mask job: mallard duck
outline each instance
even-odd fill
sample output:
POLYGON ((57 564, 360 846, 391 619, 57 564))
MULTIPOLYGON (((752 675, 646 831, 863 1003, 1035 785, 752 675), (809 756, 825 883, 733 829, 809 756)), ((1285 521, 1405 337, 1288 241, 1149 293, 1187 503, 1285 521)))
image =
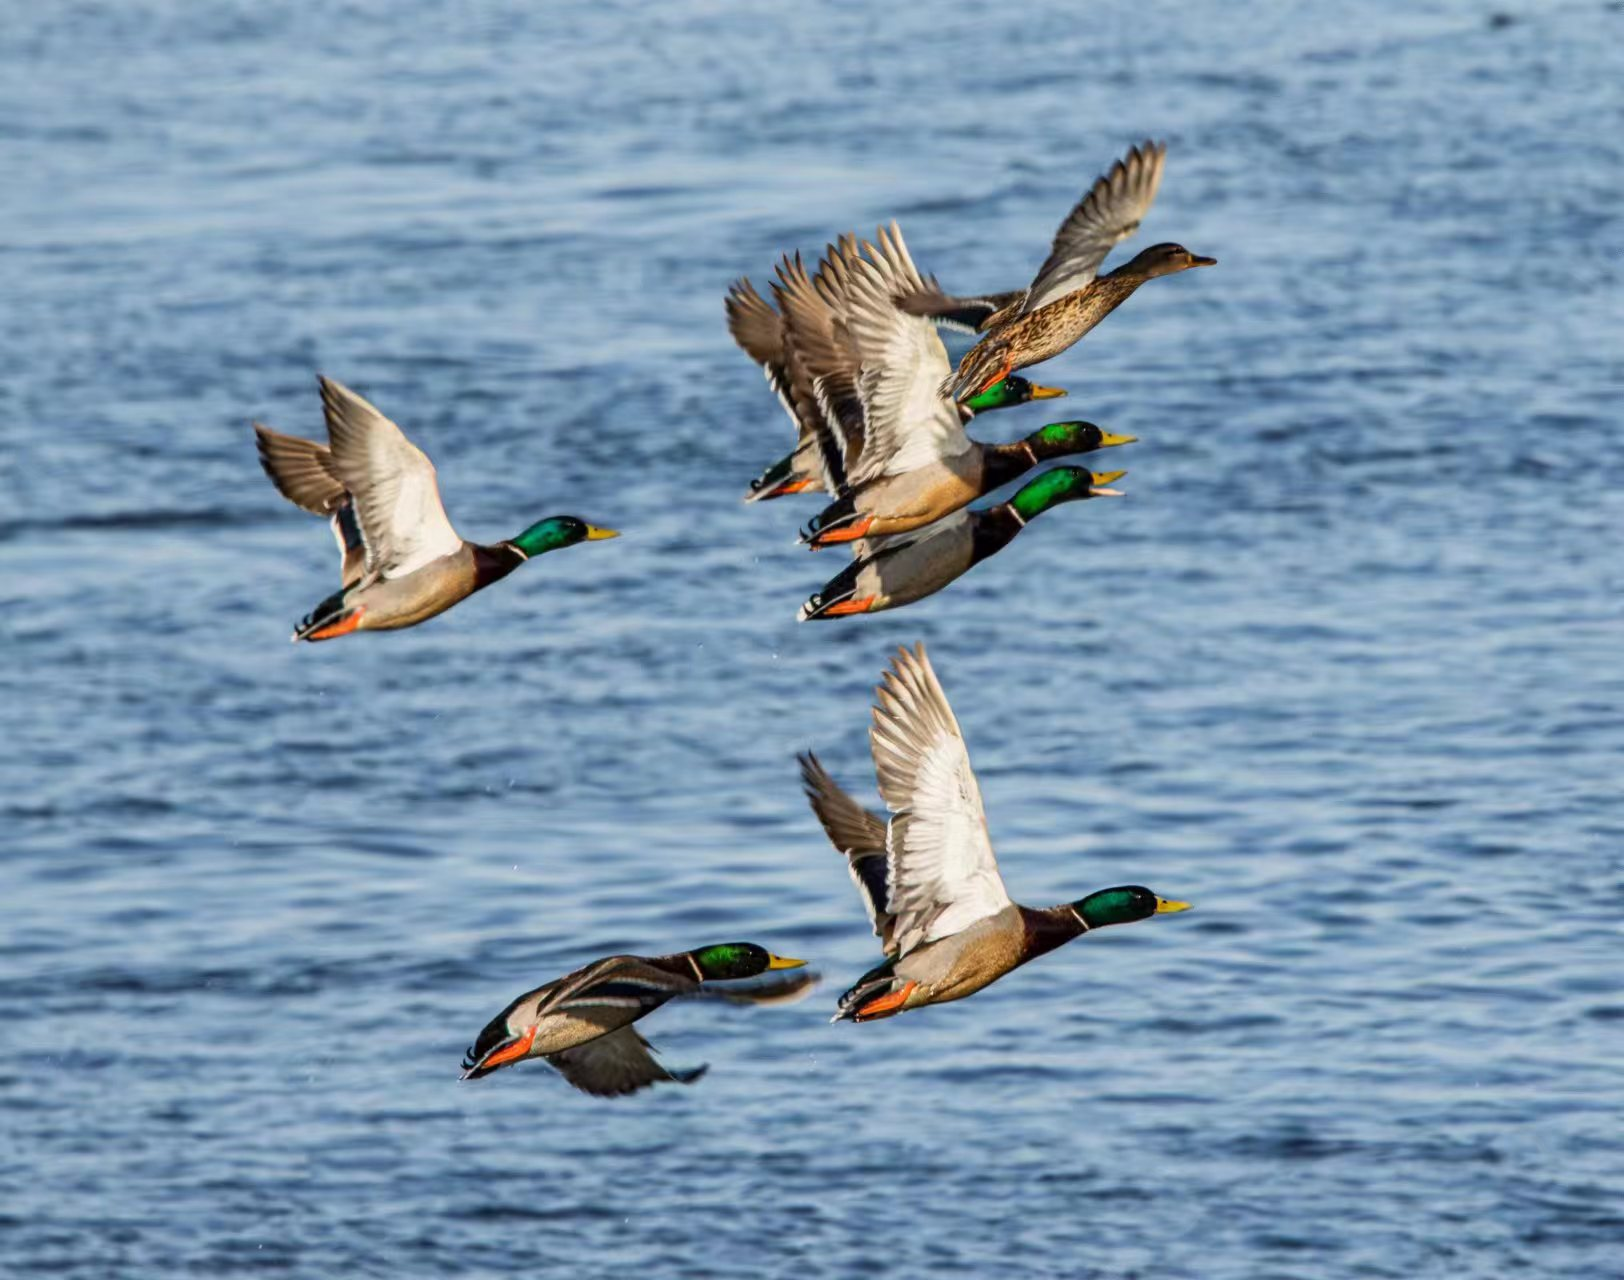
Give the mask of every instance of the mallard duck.
MULTIPOLYGON (((844 296, 845 326, 862 373, 857 379, 859 432, 843 428, 845 482, 838 500, 814 518, 801 537, 815 549, 860 538, 908 532, 947 516, 1048 459, 1133 442, 1133 437, 1109 433, 1089 422, 1052 423, 1011 444, 987 444, 970 439, 964 428, 973 415, 935 390, 949 368, 947 353, 930 320, 901 312, 893 299, 924 284, 895 221, 864 247, 868 256, 849 261, 844 296)), ((1049 387, 1029 387, 1028 398, 1047 399, 1064 393, 1049 387)))
POLYGON ((341 590, 322 601, 294 630, 293 640, 325 641, 357 631, 407 628, 429 619, 505 576, 534 556, 581 542, 617 537, 617 531, 593 526, 573 516, 552 516, 537 522, 512 539, 489 546, 467 542, 453 529, 443 509, 433 462, 367 400, 325 376, 319 380, 330 445, 325 446, 254 423, 261 465, 283 496, 306 511, 329 517, 341 552, 341 590))
POLYGON ((1112 247, 1133 234, 1154 201, 1165 161, 1165 145, 1148 141, 1132 149, 1095 183, 1058 229, 1050 254, 1029 287, 1017 298, 979 322, 987 335, 961 358, 957 370, 941 382, 941 393, 961 401, 1006 377, 1011 371, 1040 363, 1069 348, 1148 280, 1192 268, 1216 265, 1216 259, 1200 256, 1175 243, 1155 244, 1115 270, 1100 277, 1097 270, 1112 247))
POLYGON ((840 998, 834 1020, 870 1021, 926 1005, 963 999, 1031 960, 1093 930, 1189 909, 1189 903, 1162 898, 1140 885, 1116 886, 1050 908, 1034 909, 1012 902, 1002 881, 991 844, 979 787, 958 722, 921 645, 897 652, 877 694, 870 737, 880 793, 891 815, 888 820, 867 810, 837 786, 812 755, 801 756, 803 782, 815 813, 838 850, 845 854, 886 958, 840 998))
MULTIPOLYGON (((769 971, 801 968, 805 961, 776 956, 753 942, 718 944, 665 956, 616 955, 604 958, 518 997, 485 1026, 463 1060, 463 1079, 477 1079, 527 1058, 543 1058, 577 1088, 600 1097, 626 1094, 662 1081, 693 1083, 707 1068, 672 1071, 654 1058, 652 1047, 631 1025, 673 998, 701 994, 702 984, 752 978, 769 971)), ((812 973, 766 985, 715 994, 745 1003, 771 1003, 807 989, 818 980, 812 973)))
POLYGON ((1047 470, 1024 485, 1009 501, 985 509, 963 509, 916 532, 854 542, 854 561, 802 606, 798 616, 803 621, 894 609, 934 594, 981 562, 1004 548, 1032 519, 1062 502, 1121 495, 1107 485, 1127 473, 1123 471, 1095 474, 1081 467, 1063 466, 1047 470))
MULTIPOLYGON (((837 494, 841 488, 844 455, 862 447, 861 416, 842 424, 842 435, 831 436, 829 420, 843 401, 856 406, 858 369, 845 332, 844 299, 850 266, 857 254, 857 239, 849 233, 827 247, 815 273, 808 274, 799 255, 783 257, 772 289, 780 311, 761 297, 747 277, 732 284, 725 303, 729 329, 737 344, 761 366, 765 377, 797 428, 797 448, 768 467, 752 482, 743 500, 761 501, 816 489, 837 494)), ((968 399, 961 408, 966 420, 974 415, 1066 393, 1062 390, 1040 387, 1021 377, 1010 377, 968 399)))

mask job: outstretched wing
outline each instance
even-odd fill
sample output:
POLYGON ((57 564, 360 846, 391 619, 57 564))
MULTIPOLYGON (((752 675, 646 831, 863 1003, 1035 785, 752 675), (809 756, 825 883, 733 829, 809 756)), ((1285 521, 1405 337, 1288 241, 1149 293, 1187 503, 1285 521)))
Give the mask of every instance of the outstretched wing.
POLYGON ((330 451, 319 443, 279 433, 257 422, 253 424, 261 465, 280 493, 304 510, 328 517, 341 554, 341 583, 347 588, 360 579, 366 564, 366 548, 350 493, 337 475, 330 451))
POLYGON ((899 953, 905 955, 920 944, 947 937, 1012 905, 996 865, 979 789, 960 729, 921 644, 913 651, 900 649, 877 692, 870 738, 881 793, 892 813, 888 834, 889 907, 896 915, 896 940, 899 953))
POLYGON ((848 858, 848 870, 860 893, 874 931, 887 955, 894 952, 894 919, 888 907, 889 894, 887 876, 886 821, 857 802, 834 781, 813 753, 798 756, 804 789, 811 806, 833 845, 848 858))
POLYGON ((781 317, 759 294, 748 277, 742 277, 730 286, 725 303, 729 330, 735 341, 762 369, 770 388, 793 420, 800 423, 789 397, 789 379, 781 317))
MULTIPOLYGON (((848 460, 855 456, 835 406, 843 396, 842 388, 855 387, 859 360, 842 322, 837 294, 829 284, 818 285, 808 273, 798 253, 793 258, 786 254, 777 268, 778 281, 772 286, 783 316, 787 365, 790 379, 790 396, 800 428, 802 444, 811 441, 816 445, 825 490, 839 494, 845 482, 848 460)), ((859 423, 854 448, 861 450, 862 436, 859 423)))
POLYGON ((1053 241, 1051 254, 1034 278, 1018 314, 1027 314, 1093 282, 1109 249, 1134 233, 1153 203, 1161 179, 1165 157, 1165 144, 1146 141, 1132 149, 1096 182, 1061 225, 1053 241))
POLYGON ((1025 289, 982 295, 946 295, 933 276, 926 279, 923 287, 897 296, 896 301, 899 308, 910 315, 924 316, 945 327, 971 333, 986 330, 991 320, 1006 308, 1023 300, 1027 294, 1025 289))
POLYGON ((862 453, 849 477, 856 487, 879 477, 912 471, 939 459, 954 457, 971 448, 957 406, 937 391, 950 372, 946 351, 931 321, 899 310, 895 297, 923 286, 895 222, 878 232, 878 244, 865 244, 869 258, 852 265, 848 325, 862 365, 859 388, 865 410, 866 436, 862 453))
POLYGON ((256 421, 253 425, 261 465, 279 492, 292 503, 313 514, 329 516, 348 500, 348 490, 336 473, 330 451, 319 443, 277 432, 256 421))
POLYGON ((462 540, 450 523, 441 502, 435 470, 427 456, 406 438, 399 428, 362 397, 337 382, 324 377, 319 379, 330 441, 332 469, 353 498, 367 554, 367 572, 385 578, 400 578, 431 562, 461 550, 462 540))
POLYGON ((705 1065, 691 1070, 670 1070, 658 1062, 649 1043, 630 1025, 567 1050, 545 1056, 573 1087, 596 1096, 622 1096, 661 1082, 694 1083, 709 1069, 705 1065))

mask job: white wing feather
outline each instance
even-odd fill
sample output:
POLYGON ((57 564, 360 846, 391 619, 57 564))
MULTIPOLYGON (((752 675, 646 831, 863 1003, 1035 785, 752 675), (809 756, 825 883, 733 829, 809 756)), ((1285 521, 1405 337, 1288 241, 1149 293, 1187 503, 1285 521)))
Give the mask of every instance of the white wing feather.
POLYGON ((979 789, 957 721, 920 644, 915 651, 900 649, 878 692, 870 738, 882 796, 892 813, 887 835, 889 906, 896 918, 895 941, 902 956, 924 943, 953 935, 1012 904, 996 864, 979 789))
POLYGON ((393 423, 362 397, 332 379, 320 378, 334 467, 355 500, 356 512, 368 552, 368 574, 386 579, 402 577, 433 561, 458 552, 464 544, 444 512, 433 464, 393 423))
POLYGON ((862 366, 858 384, 868 426, 862 454, 849 478, 856 486, 885 475, 898 475, 962 453, 972 447, 955 404, 937 391, 951 371, 946 351, 931 319, 902 312, 894 299, 924 287, 895 222, 878 232, 879 245, 865 244, 869 257, 854 264, 848 302, 848 327, 862 366))

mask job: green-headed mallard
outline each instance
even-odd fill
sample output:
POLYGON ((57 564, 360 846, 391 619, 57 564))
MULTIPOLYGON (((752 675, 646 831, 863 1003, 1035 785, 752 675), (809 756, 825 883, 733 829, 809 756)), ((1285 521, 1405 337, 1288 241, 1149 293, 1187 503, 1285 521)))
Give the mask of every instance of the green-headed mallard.
MULTIPOLYGON (((925 286, 895 221, 864 246, 867 259, 852 255, 845 272, 844 325, 861 371, 857 378, 859 432, 844 427, 851 414, 835 414, 845 439, 843 458, 845 481, 838 500, 815 517, 801 537, 814 548, 919 529, 954 512, 1046 460, 1132 442, 1133 437, 1109 434, 1091 423, 1075 421, 1050 424, 1011 444, 988 444, 971 439, 964 429, 972 414, 936 390, 949 369, 947 353, 930 320, 900 311, 894 299, 925 286)), ((1029 384, 1028 398, 1047 399, 1062 392, 1029 384)))
MULTIPOLYGON (((704 984, 752 978, 768 971, 799 968, 805 961, 777 957, 755 943, 723 943, 665 956, 616 955, 604 958, 518 997, 485 1026, 463 1060, 464 1079, 475 1079, 527 1058, 543 1058, 577 1088, 599 1096, 623 1095, 665 1080, 691 1084, 706 1068, 671 1072, 654 1058, 651 1046, 631 1025, 675 997, 701 995, 704 984)), ((766 985, 713 993, 748 1004, 778 1001, 810 988, 818 979, 810 973, 766 985)))
POLYGON ((1121 494, 1107 485, 1124 475, 1123 471, 1095 474, 1081 467, 1063 466, 1045 471, 1024 485, 1009 501, 985 509, 965 509, 914 532, 854 542, 854 561, 800 607, 800 621, 882 611, 909 604, 939 591, 980 562, 1002 550, 1035 517, 1064 502, 1121 494))
POLYGON ((834 845, 845 854, 887 958, 841 997, 834 1020, 867 1021, 969 996, 1025 963, 1092 930, 1188 909, 1188 903, 1163 899, 1142 886, 1118 886, 1046 909, 1031 909, 1011 901, 996 864, 979 788, 961 731, 922 646, 899 650, 878 691, 870 737, 880 793, 891 814, 889 821, 865 809, 840 789, 811 755, 801 757, 803 780, 814 810, 834 845))
POLYGON ((341 553, 341 590, 321 602, 295 629, 293 640, 322 641, 360 630, 388 630, 412 626, 439 614, 538 555, 577 543, 618 536, 614 530, 592 526, 573 516, 552 516, 537 522, 512 539, 491 545, 469 543, 456 532, 443 509, 433 462, 366 399, 324 376, 319 380, 330 445, 325 446, 254 424, 262 466, 283 496, 307 511, 330 518, 341 553))
POLYGON ((941 382, 941 393, 963 401, 1019 369, 1045 361, 1072 346, 1147 280, 1191 268, 1214 265, 1217 260, 1193 254, 1179 244, 1165 243, 1152 246, 1104 277, 1097 273, 1110 248, 1133 234, 1155 199, 1165 160, 1165 145, 1148 141, 1132 149, 1095 183, 1058 229, 1049 256, 1030 285, 1017 299, 980 321, 987 335, 962 357, 956 371, 941 382))
MULTIPOLYGON (((843 457, 861 449, 861 422, 830 423, 844 400, 856 405, 858 368, 844 326, 844 295, 850 265, 857 257, 857 238, 848 234, 829 246, 815 273, 808 274, 799 255, 783 256, 772 289, 782 313, 761 297, 747 277, 732 284, 725 302, 729 329, 737 344, 757 363, 797 429, 796 449, 767 468, 751 484, 744 501, 766 500, 806 491, 840 492, 843 482, 843 457)), ((1061 390, 1036 386, 1024 378, 1010 377, 969 399, 960 407, 966 421, 975 414, 1063 394, 1061 390)))

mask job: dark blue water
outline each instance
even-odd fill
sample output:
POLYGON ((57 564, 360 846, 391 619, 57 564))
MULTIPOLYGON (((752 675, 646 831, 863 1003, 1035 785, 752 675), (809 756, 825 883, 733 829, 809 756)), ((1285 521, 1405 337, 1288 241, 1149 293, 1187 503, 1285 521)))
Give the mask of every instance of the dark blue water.
MULTIPOLYGON (((7 749, 0 767, 0 1272, 60 1276, 228 1275, 1475 1277, 1624 1275, 1624 800, 1624 459, 1618 444, 1624 12, 1615 4, 1474 4, 1303 5, 1267 18, 1140 0, 1089 6, 784 7, 581 5, 11 4, 0 45, 0 696, 7 749), (850 227, 898 216, 922 265, 954 288, 1012 287, 1032 271, 1069 202, 1129 141, 1166 136, 1168 174, 1145 234, 1219 257, 1220 268, 1154 283, 1043 376, 1073 389, 1062 410, 1133 434, 1126 500, 1060 509, 950 591, 907 610, 810 628, 795 609, 840 563, 791 545, 813 502, 741 506, 744 483, 789 444, 786 422, 721 324, 726 282, 850 227), (809 747, 868 795, 867 700, 892 645, 925 639, 969 737, 1011 892, 1041 904, 1130 880, 1197 902, 1195 914, 1092 937, 964 1002, 865 1027, 825 1023, 834 996, 874 955, 852 886, 800 798, 792 752, 809 747), (436 458, 453 520, 489 540, 560 510, 626 529, 624 540, 561 552, 417 631, 296 649, 285 637, 334 577, 328 534, 278 498, 255 465, 249 418, 319 436, 318 369, 368 393, 436 458), (605 1104, 534 1066, 459 1085, 459 1052, 513 993, 611 950, 665 951, 738 936, 817 960, 829 979, 813 1002, 786 1008, 669 1007, 644 1025, 673 1065, 714 1064, 703 1084, 605 1104)), ((1047 420, 1033 407, 977 423, 1008 439, 1047 420)))

